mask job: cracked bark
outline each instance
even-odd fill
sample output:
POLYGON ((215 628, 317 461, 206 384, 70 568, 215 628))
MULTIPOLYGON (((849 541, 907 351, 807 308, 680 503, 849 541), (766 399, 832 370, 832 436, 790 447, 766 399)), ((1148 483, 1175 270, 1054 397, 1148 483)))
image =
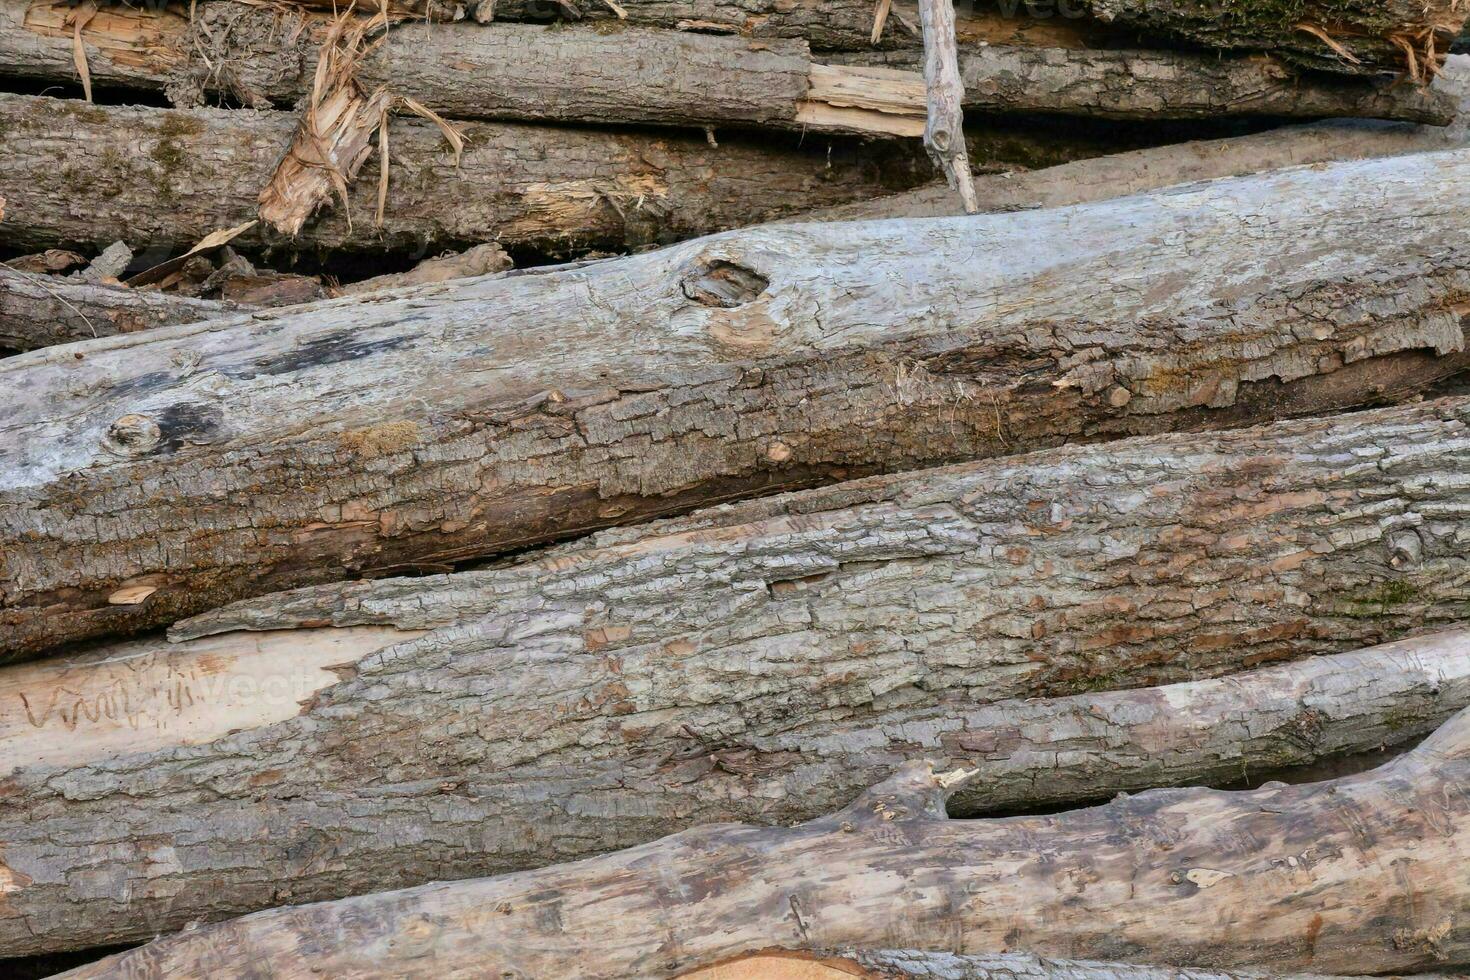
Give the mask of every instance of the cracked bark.
POLYGON ((1465 868, 1470 853, 1470 715, 1457 714, 1417 749, 1372 772, 1327 782, 1229 793, 1201 789, 1154 790, 1087 810, 993 821, 957 821, 946 816, 947 799, 971 772, 938 773, 927 763, 911 763, 834 814, 786 829, 727 824, 695 828, 622 853, 495 878, 439 883, 297 908, 277 909, 171 936, 65 974, 70 978, 237 974, 247 969, 282 978, 308 970, 355 977, 544 976, 587 978, 670 977, 720 960, 773 947, 909 946, 963 952, 1023 947, 1044 955, 1168 962, 1181 966, 1379 973, 1432 968, 1470 959, 1465 868))
POLYGON ((373 303, 349 300, 98 341, 62 353, 31 352, 0 364, 0 380, 22 396, 0 408, 0 533, 5 656, 29 655, 63 641, 162 624, 234 599, 298 585, 452 563, 735 497, 960 459, 1174 428, 1215 427, 1401 398, 1462 367, 1470 254, 1464 246, 1470 154, 1451 152, 1304 169, 1070 209, 945 221, 769 226, 559 271, 417 288, 373 303))
MULTIPOLYGON (((839 64, 814 62, 805 42, 625 28, 610 33, 601 26, 478 25, 463 23, 395 27, 386 44, 363 62, 358 75, 368 89, 383 83, 449 117, 697 125, 765 126, 914 136, 923 129, 924 93, 918 53, 838 55, 839 64)), ((1453 116, 1453 103, 1435 89, 1359 79, 1323 81, 1260 58, 1227 59, 1176 52, 987 46, 960 51, 967 108, 993 111, 1074 113, 1111 118, 1215 118, 1232 115, 1384 117, 1445 125, 1453 116)), ((319 31, 291 29, 300 15, 244 4, 213 2, 199 8, 195 21, 151 9, 113 11, 99 26, 88 25, 91 83, 168 91, 175 101, 191 104, 211 90, 263 108, 296 102, 310 90, 319 31)), ((72 30, 63 23, 68 7, 11 3, 0 3, 0 72, 62 82, 74 77, 72 30)))
POLYGON ((238 305, 83 282, 41 274, 29 274, 0 267, 0 347, 23 351, 57 344, 143 330, 162 325, 193 322, 240 312, 238 305))
MULTIPOLYGON (((500 123, 464 123, 469 144, 457 169, 436 126, 423 120, 396 119, 391 123, 392 177, 384 228, 375 228, 378 158, 367 161, 349 195, 348 211, 335 204, 294 238, 269 237, 261 224, 234 241, 237 246, 284 245, 351 252, 438 251, 491 241, 555 253, 590 247, 624 248, 694 236, 818 205, 842 203, 912 186, 932 173, 918 149, 883 143, 867 147, 808 138, 725 139, 711 148, 702 134, 613 132, 500 123)), ((299 121, 293 112, 107 107, 40 97, 0 95, 0 131, 6 132, 6 167, 0 171, 0 193, 8 202, 0 233, 14 248, 38 250, 60 242, 105 244, 123 238, 137 250, 150 246, 186 248, 212 232, 256 218, 258 193, 268 182, 299 121)))
POLYGON ((902 761, 923 757, 982 768, 986 776, 956 798, 957 813, 1053 803, 1164 783, 1224 780, 1415 737, 1466 701, 1470 670, 1464 631, 1316 661, 1296 659, 1395 639, 1463 618, 1470 533, 1470 398, 1222 433, 1157 436, 870 480, 703 511, 688 518, 605 533, 496 570, 315 588, 242 604, 181 627, 186 642, 137 641, 0 671, 4 758, 16 769, 0 782, 1 949, 12 955, 130 940, 259 908, 572 860, 705 823, 735 819, 777 825, 827 812, 902 761))

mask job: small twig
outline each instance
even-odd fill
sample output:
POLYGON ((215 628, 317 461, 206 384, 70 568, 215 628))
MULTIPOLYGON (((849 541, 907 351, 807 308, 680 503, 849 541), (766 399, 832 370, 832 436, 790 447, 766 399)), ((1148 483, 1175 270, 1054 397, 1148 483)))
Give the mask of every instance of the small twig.
MULTIPOLYGON (((50 288, 40 276, 12 267, 10 270, 27 279, 34 279, 38 285, 56 300, 68 308, 86 323, 95 338, 99 336, 94 324, 81 310, 50 288)), ((0 211, 1 216, 4 211, 0 211)))
POLYGON ((963 129, 963 87, 958 66, 955 31, 955 17, 952 0, 919 0, 925 59, 924 73, 927 97, 927 120, 923 142, 931 158, 944 174, 950 187, 959 192, 966 212, 972 214, 979 212, 978 199, 974 190, 963 129))

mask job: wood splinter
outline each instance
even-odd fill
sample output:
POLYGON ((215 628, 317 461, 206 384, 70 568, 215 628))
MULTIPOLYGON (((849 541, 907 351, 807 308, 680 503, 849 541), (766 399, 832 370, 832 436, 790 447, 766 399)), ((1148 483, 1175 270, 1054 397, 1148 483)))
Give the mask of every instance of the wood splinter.
POLYGON ((963 106, 964 90, 958 65, 955 31, 955 14, 951 0, 919 0, 925 58, 924 73, 927 96, 927 121, 924 132, 924 145, 931 158, 944 174, 950 186, 959 192, 967 215, 979 212, 979 203, 972 184, 971 171, 963 131, 963 106))

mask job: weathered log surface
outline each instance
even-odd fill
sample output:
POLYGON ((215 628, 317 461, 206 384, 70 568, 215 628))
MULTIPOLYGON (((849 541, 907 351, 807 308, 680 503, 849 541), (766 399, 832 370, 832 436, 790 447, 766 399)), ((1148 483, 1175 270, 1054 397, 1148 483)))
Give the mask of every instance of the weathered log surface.
MULTIPOLYGON (((761 952, 679 975, 685 980, 898 980, 911 977, 926 980, 1345 980, 1315 975, 1254 971, 1226 971, 1146 966, 1112 962, 1067 960, 1024 953, 961 954, 910 949, 896 950, 841 950, 787 951, 761 952)), ((1415 974, 1416 980, 1444 980, 1439 975, 1415 974)))
POLYGON ((1228 0, 1084 0, 1092 13, 1106 22, 1157 31, 1215 48, 1268 50, 1326 70, 1353 73, 1386 72, 1411 75, 1417 80, 1427 79, 1465 26, 1470 9, 1458 0, 1295 0, 1287 3, 1265 2, 1239 3, 1228 0))
MULTIPOLYGON (((289 244, 361 252, 407 249, 441 250, 492 240, 554 251, 579 246, 619 248, 694 236, 817 205, 842 203, 912 186, 933 172, 920 153, 897 146, 859 147, 792 135, 788 146, 768 133, 760 141, 724 139, 714 148, 699 134, 612 132, 503 123, 464 123, 468 146, 457 169, 437 127, 425 121, 396 118, 391 124, 392 177, 384 228, 376 228, 377 157, 367 162, 349 196, 349 211, 335 204, 289 244)), ((49 247, 61 242, 106 244, 121 237, 134 246, 189 246, 217 229, 234 227, 255 217, 259 192, 266 186, 297 125, 294 112, 107 107, 40 97, 0 95, 0 131, 5 135, 6 167, 0 170, 0 194, 8 201, 0 235, 14 248, 49 247)), ((263 224, 235 241, 238 246, 262 242, 263 224)))
POLYGON ((90 283, 0 268, 0 348, 22 351, 68 342, 137 331, 162 325, 191 322, 238 313, 241 307, 226 303, 90 283))
MULTIPOLYGON (((1448 126, 1390 124, 1343 119, 1280 128, 1251 135, 1160 146, 1075 161, 1034 171, 978 176, 973 181, 983 211, 992 212, 1063 206, 1108 199, 1196 181, 1255 173, 1292 166, 1460 148, 1470 143, 1470 56, 1450 56, 1434 87, 1456 103, 1456 120, 1448 126)), ((870 201, 855 202, 797 216, 788 220, 856 220, 948 216, 962 213, 954 196, 942 182, 870 201)))
MULTIPOLYGON (((399 26, 361 66, 359 77, 368 88, 384 84, 449 117, 690 125, 754 125, 913 135, 922 129, 924 94, 918 52, 841 55, 841 65, 814 61, 805 42, 629 28, 610 32, 597 24, 555 28, 538 25, 461 23, 399 26), (871 71, 872 66, 907 69, 899 72, 871 71)), ((1113 118, 1208 118, 1250 114, 1292 117, 1357 116, 1447 124, 1454 104, 1436 89, 1375 80, 1320 81, 1259 57, 1225 59, 1179 52, 1045 48, 989 44, 960 51, 966 108, 1005 112, 1061 112, 1113 118)), ((165 10, 119 8, 86 33, 92 84, 164 90, 186 105, 216 91, 258 108, 297 102, 311 87, 320 32, 293 26, 294 14, 274 8, 218 1, 199 6, 193 21, 165 10)), ((75 76, 72 31, 64 22, 73 7, 0 0, 0 73, 60 82, 75 76)))
POLYGON ((1462 367, 1470 253, 1464 244, 1470 153, 1441 153, 1291 171, 1069 209, 951 220, 770 226, 563 271, 426 287, 379 302, 331 301, 308 310, 88 342, 84 359, 33 351, 0 365, 0 381, 21 396, 0 407, 0 617, 4 655, 28 655, 60 641, 157 625, 249 594, 407 567, 429 568, 743 495, 1083 439, 1240 423, 1403 397, 1462 367))
POLYGON ((1167 962, 1181 966, 1377 973, 1434 968, 1470 959, 1466 868, 1470 854, 1470 711, 1459 713, 1418 748, 1372 772, 1328 782, 1231 793, 1199 789, 1154 790, 1087 810, 993 821, 951 820, 945 806, 954 786, 974 774, 911 763, 837 813, 786 829, 726 824, 693 829, 622 853, 496 878, 436 884, 303 907, 276 909, 170 936, 68 973, 70 978, 253 974, 279 978, 312 972, 352 977, 522 976, 579 978, 674 977, 692 968, 772 947, 908 946, 965 953, 1022 947, 1047 955, 1167 962))
POLYGON ((830 811, 888 765, 920 756, 982 766, 986 774, 957 801, 965 812, 1096 795, 1157 782, 1226 778, 1415 736, 1467 693, 1464 633, 1332 659, 1233 673, 1248 667, 1388 640, 1463 617, 1470 529, 1470 399, 1218 434, 1155 437, 868 481, 716 509, 644 529, 610 532, 504 569, 313 589, 225 610, 181 633, 243 625, 266 629, 331 623, 365 632, 349 649, 333 630, 217 636, 166 646, 153 639, 3 670, 11 732, 0 756, 24 767, 0 780, 0 876, 9 879, 0 949, 11 954, 121 941, 263 907, 533 866, 643 842, 698 823, 735 819, 780 825, 830 811), (398 639, 392 629, 433 631, 398 639))

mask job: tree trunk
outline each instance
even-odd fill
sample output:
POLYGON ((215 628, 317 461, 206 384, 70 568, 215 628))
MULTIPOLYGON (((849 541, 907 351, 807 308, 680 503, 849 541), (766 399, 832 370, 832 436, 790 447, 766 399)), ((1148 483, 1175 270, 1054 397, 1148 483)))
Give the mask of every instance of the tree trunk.
POLYGON ((837 813, 786 829, 727 824, 699 827, 623 853, 495 878, 437 884, 298 908, 277 909, 171 936, 71 972, 67 978, 317 974, 362 977, 517 976, 582 978, 671 977, 721 960, 771 948, 912 947, 965 953, 1023 948, 1047 955, 1167 962, 1181 966, 1378 973, 1419 970, 1470 960, 1469 886, 1464 872, 1470 854, 1470 717, 1470 710, 1455 716, 1419 748, 1370 773, 1328 782, 1230 793, 1199 789, 1155 790, 1087 810, 993 821, 953 820, 946 815, 947 799, 974 771, 938 774, 926 763, 911 763, 837 813))
POLYGON ((1292 171, 1073 209, 928 222, 771 226, 568 270, 424 288, 375 303, 346 301, 90 343, 84 354, 35 352, 0 364, 0 382, 23 395, 0 408, 0 542, 5 562, 0 651, 23 656, 64 641, 158 625, 234 599, 298 585, 452 563, 735 497, 953 460, 1141 432, 1220 426, 1404 397, 1463 367, 1470 154, 1455 152, 1292 171))
POLYGON ((1087 7, 1100 19, 1117 25, 1161 32, 1214 48, 1269 50, 1314 67, 1339 72, 1365 73, 1378 72, 1407 73, 1417 81, 1429 78, 1465 25, 1469 11, 1460 0, 1295 0, 1289 3, 1262 2, 1238 3, 1228 0, 1086 0, 1087 7))
MULTIPOLYGON (((552 251, 667 241, 745 224, 816 205, 841 203, 911 186, 932 173, 917 148, 829 144, 809 135, 801 146, 765 136, 758 142, 727 139, 712 148, 703 135, 622 133, 509 124, 461 124, 469 144, 457 169, 436 126, 421 120, 395 119, 390 128, 393 166, 384 228, 373 226, 377 200, 377 159, 369 160, 349 195, 348 211, 335 204, 288 244, 347 252, 436 251, 489 241, 552 251)), ((8 201, 0 233, 12 247, 37 249, 61 243, 103 243, 124 239, 134 247, 189 247, 211 232, 248 222, 299 121, 295 113, 105 107, 45 98, 0 94, 0 132, 6 133, 6 167, 0 171, 0 194, 8 201)), ((266 242, 263 223, 234 241, 247 246, 266 242)))
MULTIPOLYGON (((611 32, 593 24, 562 29, 534 24, 398 26, 360 68, 359 79, 369 88, 382 84, 452 118, 754 126, 915 136, 924 128, 924 87, 917 53, 846 56, 841 64, 814 63, 805 42, 626 28, 611 32), (874 64, 910 70, 884 71, 862 66, 874 64)), ((1229 59, 1172 52, 1122 51, 988 45, 961 52, 967 108, 1004 112, 1061 112, 1113 118, 1209 118, 1247 114, 1291 117, 1362 116, 1445 124, 1453 117, 1453 102, 1434 89, 1370 80, 1318 81, 1257 57, 1229 59)), ((262 108, 296 102, 310 90, 321 31, 293 29, 301 14, 239 3, 213 2, 199 6, 195 20, 151 8, 116 10, 84 32, 92 84, 167 90, 175 100, 191 105, 211 90, 262 108)), ((27 5, 0 1, 0 71, 58 82, 74 78, 73 30, 65 23, 72 6, 27 5)))
MULTIPOLYGON (((1434 88, 1456 104, 1456 121, 1447 127, 1370 123, 1346 119, 1280 128, 1251 135, 1153 147, 1071 162, 1034 171, 977 176, 973 182, 983 211, 994 212, 1065 206, 1147 192, 1172 185, 1266 171, 1284 167, 1460 148, 1470 144, 1470 56, 1450 57, 1434 88)), ((941 182, 910 191, 793 216, 792 221, 931 217, 957 215, 962 212, 952 192, 941 182)))
POLYGON ((0 347, 23 351, 68 342, 142 330, 167 324, 192 322, 236 313, 241 308, 231 304, 84 282, 40 274, 30 274, 0 267, 0 347))
POLYGON ((180 634, 245 625, 273 632, 204 637, 168 647, 153 639, 0 671, 11 719, 0 756, 19 768, 0 783, 0 879, 9 879, 0 948, 13 955, 124 941, 264 907, 534 866, 643 842, 696 824, 735 819, 781 825, 829 811, 891 765, 922 756, 981 766, 987 775, 958 799, 962 812, 1053 803, 1171 781, 1221 780, 1414 737, 1466 699, 1470 676, 1464 632, 1349 656, 1234 673, 1263 664, 1392 639, 1463 617, 1470 519, 1468 399, 1206 436, 1160 436, 858 483, 714 510, 652 527, 613 532, 499 570, 328 587, 256 601, 206 618, 180 634))

